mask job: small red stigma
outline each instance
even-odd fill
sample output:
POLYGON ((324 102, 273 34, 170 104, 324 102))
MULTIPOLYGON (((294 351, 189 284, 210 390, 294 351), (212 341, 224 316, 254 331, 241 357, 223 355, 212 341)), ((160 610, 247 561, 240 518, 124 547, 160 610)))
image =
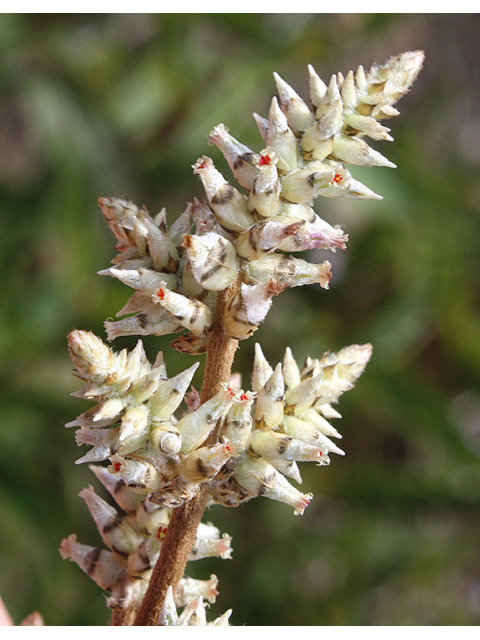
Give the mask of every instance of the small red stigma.
POLYGON ((248 398, 246 394, 242 394, 240 397, 240 400, 243 401, 247 401, 248 399, 248 398))
POLYGON ((228 453, 232 453, 232 449, 233 450, 231 445, 229 444, 225 444, 225 449, 228 453))
POLYGON ((342 178, 341 174, 338 174, 338 173, 334 175, 333 181, 337 183, 341 182, 343 178, 342 178))
POLYGON ((263 166, 268 165, 271 163, 271 157, 268 155, 261 155, 260 158, 259 162, 259 166, 263 166))
POLYGON ((157 297, 161 300, 163 300, 165 297, 165 291, 164 293, 163 289, 159 288, 157 292, 157 297))
POLYGON ((159 528, 157 532, 157 538, 161 540, 165 538, 167 531, 167 527, 164 528, 160 527, 159 528))
POLYGON ((121 470, 122 466, 123 465, 119 462, 117 462, 113 464, 113 468, 115 473, 117 473, 121 470))

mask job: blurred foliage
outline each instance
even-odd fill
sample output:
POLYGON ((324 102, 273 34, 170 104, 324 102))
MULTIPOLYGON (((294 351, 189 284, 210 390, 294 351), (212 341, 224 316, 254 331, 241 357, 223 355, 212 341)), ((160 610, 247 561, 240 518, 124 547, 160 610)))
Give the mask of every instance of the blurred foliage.
MULTIPOLYGON (((385 197, 383 201, 316 200, 317 213, 333 224, 343 224, 351 239, 346 254, 312 256, 316 260, 332 259, 334 275, 330 292, 311 287, 289 290, 276 300, 264 326, 238 350, 237 367, 248 381, 256 339, 273 365, 280 361, 288 344, 298 360, 353 343, 372 342, 375 355, 355 389, 341 399, 344 459, 335 458, 329 468, 305 468, 303 490, 314 492, 314 500, 303 518, 295 518, 289 507, 259 498, 236 510, 214 507, 206 516, 235 539, 233 561, 205 560, 188 569, 196 577, 220 576, 220 595, 210 615, 233 607, 233 625, 477 625, 480 621, 480 270, 480 67, 478 14, 30 14, 0 15, 0 258, 3 276, 0 304, 0 512, 0 591, 16 623, 36 608, 50 625, 104 625, 110 617, 101 592, 74 564, 62 560, 57 550, 62 538, 75 531, 82 543, 99 544, 98 535, 78 491, 94 480, 87 468, 73 465, 80 454, 65 424, 88 407, 68 395, 77 388, 66 349, 66 335, 73 327, 93 330, 104 337, 103 321, 122 306, 130 294, 121 283, 95 275, 113 258, 113 239, 96 206, 98 196, 125 196, 154 213, 165 205, 171 222, 194 196, 203 197, 200 182, 192 176, 191 166, 198 156, 209 153, 228 176, 223 158, 206 144, 205 135, 220 121, 252 149, 261 150, 262 142, 250 113, 266 115, 275 87, 271 74, 275 70, 307 98, 309 62, 323 78, 417 47, 426 50, 426 65, 411 93, 400 102, 401 117, 391 123, 395 144, 378 146, 399 168, 355 170, 353 174, 385 197)), ((143 341, 152 360, 161 348, 172 376, 191 363, 189 357, 171 350, 168 337, 143 341)), ((122 338, 114 347, 134 346, 136 339, 122 338)))

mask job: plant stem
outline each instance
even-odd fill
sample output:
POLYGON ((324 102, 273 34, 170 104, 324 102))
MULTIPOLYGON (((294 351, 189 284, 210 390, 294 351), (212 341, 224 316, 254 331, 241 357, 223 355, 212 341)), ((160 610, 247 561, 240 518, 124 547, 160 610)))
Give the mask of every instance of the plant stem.
MULTIPOLYGON (((153 570, 148 589, 133 624, 135 626, 156 626, 168 587, 172 585, 174 592, 183 575, 188 558, 195 542, 197 530, 204 512, 208 497, 205 485, 200 485, 195 497, 172 511, 166 537, 163 542, 160 555, 153 570)), ((225 383, 229 382, 234 357, 238 344, 237 340, 231 338, 225 333, 223 321, 225 305, 237 289, 237 282, 218 294, 214 321, 207 351, 204 377, 201 393, 201 403, 205 402, 217 394, 225 383)), ((216 443, 218 426, 210 435, 206 443, 216 443)))

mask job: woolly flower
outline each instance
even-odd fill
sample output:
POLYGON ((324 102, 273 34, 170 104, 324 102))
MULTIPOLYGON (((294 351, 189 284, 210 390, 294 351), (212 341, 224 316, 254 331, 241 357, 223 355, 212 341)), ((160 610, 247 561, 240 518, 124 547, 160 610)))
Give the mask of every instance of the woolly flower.
POLYGON ((194 200, 168 229, 165 208, 154 217, 125 199, 99 198, 100 209, 117 240, 118 256, 112 260, 114 266, 99 272, 116 278, 136 291, 118 314, 123 319, 105 322, 108 340, 125 335, 160 335, 183 333, 171 344, 179 350, 194 354, 206 352, 212 326, 216 292, 232 289, 226 324, 229 335, 239 340, 248 338, 265 318, 274 296, 289 287, 317 283, 327 289, 331 275, 329 261, 316 265, 285 254, 315 249, 344 250, 348 237, 342 230, 321 219, 310 206, 316 196, 378 199, 382 197, 352 177, 345 164, 394 167, 386 158, 367 144, 365 138, 392 141, 390 130, 379 122, 399 114, 393 106, 408 90, 420 71, 424 56, 422 51, 400 54, 366 72, 360 67, 354 72, 333 75, 327 86, 310 66, 310 107, 278 74, 274 74, 279 96, 272 99, 267 119, 254 114, 266 147, 257 154, 230 135, 224 124, 217 125, 208 136, 209 142, 221 150, 241 190, 230 184, 216 168, 211 158, 203 155, 192 167, 205 188, 206 202, 194 200), (266 285, 268 293, 259 294, 264 306, 263 313, 252 313, 249 286, 266 285), (241 332, 239 324, 248 323, 241 332))

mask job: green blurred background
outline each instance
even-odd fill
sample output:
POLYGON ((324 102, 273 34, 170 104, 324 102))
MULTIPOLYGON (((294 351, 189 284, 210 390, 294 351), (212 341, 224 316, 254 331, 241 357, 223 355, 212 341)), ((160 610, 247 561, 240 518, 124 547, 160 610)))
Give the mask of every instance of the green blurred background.
MULTIPOLYGON (((66 333, 73 328, 91 329, 104 338, 103 321, 123 306, 131 291, 115 280, 95 275, 114 257, 114 240, 97 209, 97 196, 125 196, 155 213, 165 205, 172 222, 194 196, 203 197, 201 185, 190 169, 199 155, 209 154, 228 178, 228 169, 218 150, 207 146, 205 135, 221 121, 233 134, 258 152, 263 146, 251 112, 266 115, 274 90, 273 70, 308 98, 307 63, 326 81, 331 74, 420 47, 426 51, 426 64, 411 93, 400 102, 401 117, 391 122, 395 143, 376 145, 399 169, 353 169, 353 174, 385 197, 382 201, 316 199, 316 211, 332 224, 343 224, 351 239, 346 253, 310 255, 310 260, 332 259, 334 275, 330 292, 314 286, 288 290, 274 302, 272 311, 253 339, 240 345, 236 366, 248 384, 256 339, 273 365, 280 361, 288 344, 299 361, 354 343, 372 342, 375 355, 355 389, 343 396, 338 407, 344 418, 337 422, 346 456, 325 469, 303 464, 303 490, 315 495, 303 518, 294 517, 290 507, 260 498, 238 509, 212 508, 207 518, 233 536, 234 555, 231 561, 205 560, 189 565, 189 574, 203 579, 218 574, 220 594, 210 616, 233 607, 233 625, 477 625, 480 621, 480 308, 479 268, 480 222, 480 18, 478 14, 146 14, 0 15, 0 252, 2 280, 0 302, 0 591, 16 623, 36 608, 50 625, 104 625, 110 619, 103 594, 74 564, 62 560, 57 550, 62 538, 75 531, 84 544, 101 544, 79 491, 90 483, 99 485, 86 466, 73 465, 81 453, 64 424, 91 406, 68 395, 78 387, 66 349, 66 333)), ((150 358, 163 349, 171 376, 192 363, 190 357, 170 349, 168 337, 143 340, 150 358)), ((113 348, 133 347, 136 338, 119 338, 113 348)))

